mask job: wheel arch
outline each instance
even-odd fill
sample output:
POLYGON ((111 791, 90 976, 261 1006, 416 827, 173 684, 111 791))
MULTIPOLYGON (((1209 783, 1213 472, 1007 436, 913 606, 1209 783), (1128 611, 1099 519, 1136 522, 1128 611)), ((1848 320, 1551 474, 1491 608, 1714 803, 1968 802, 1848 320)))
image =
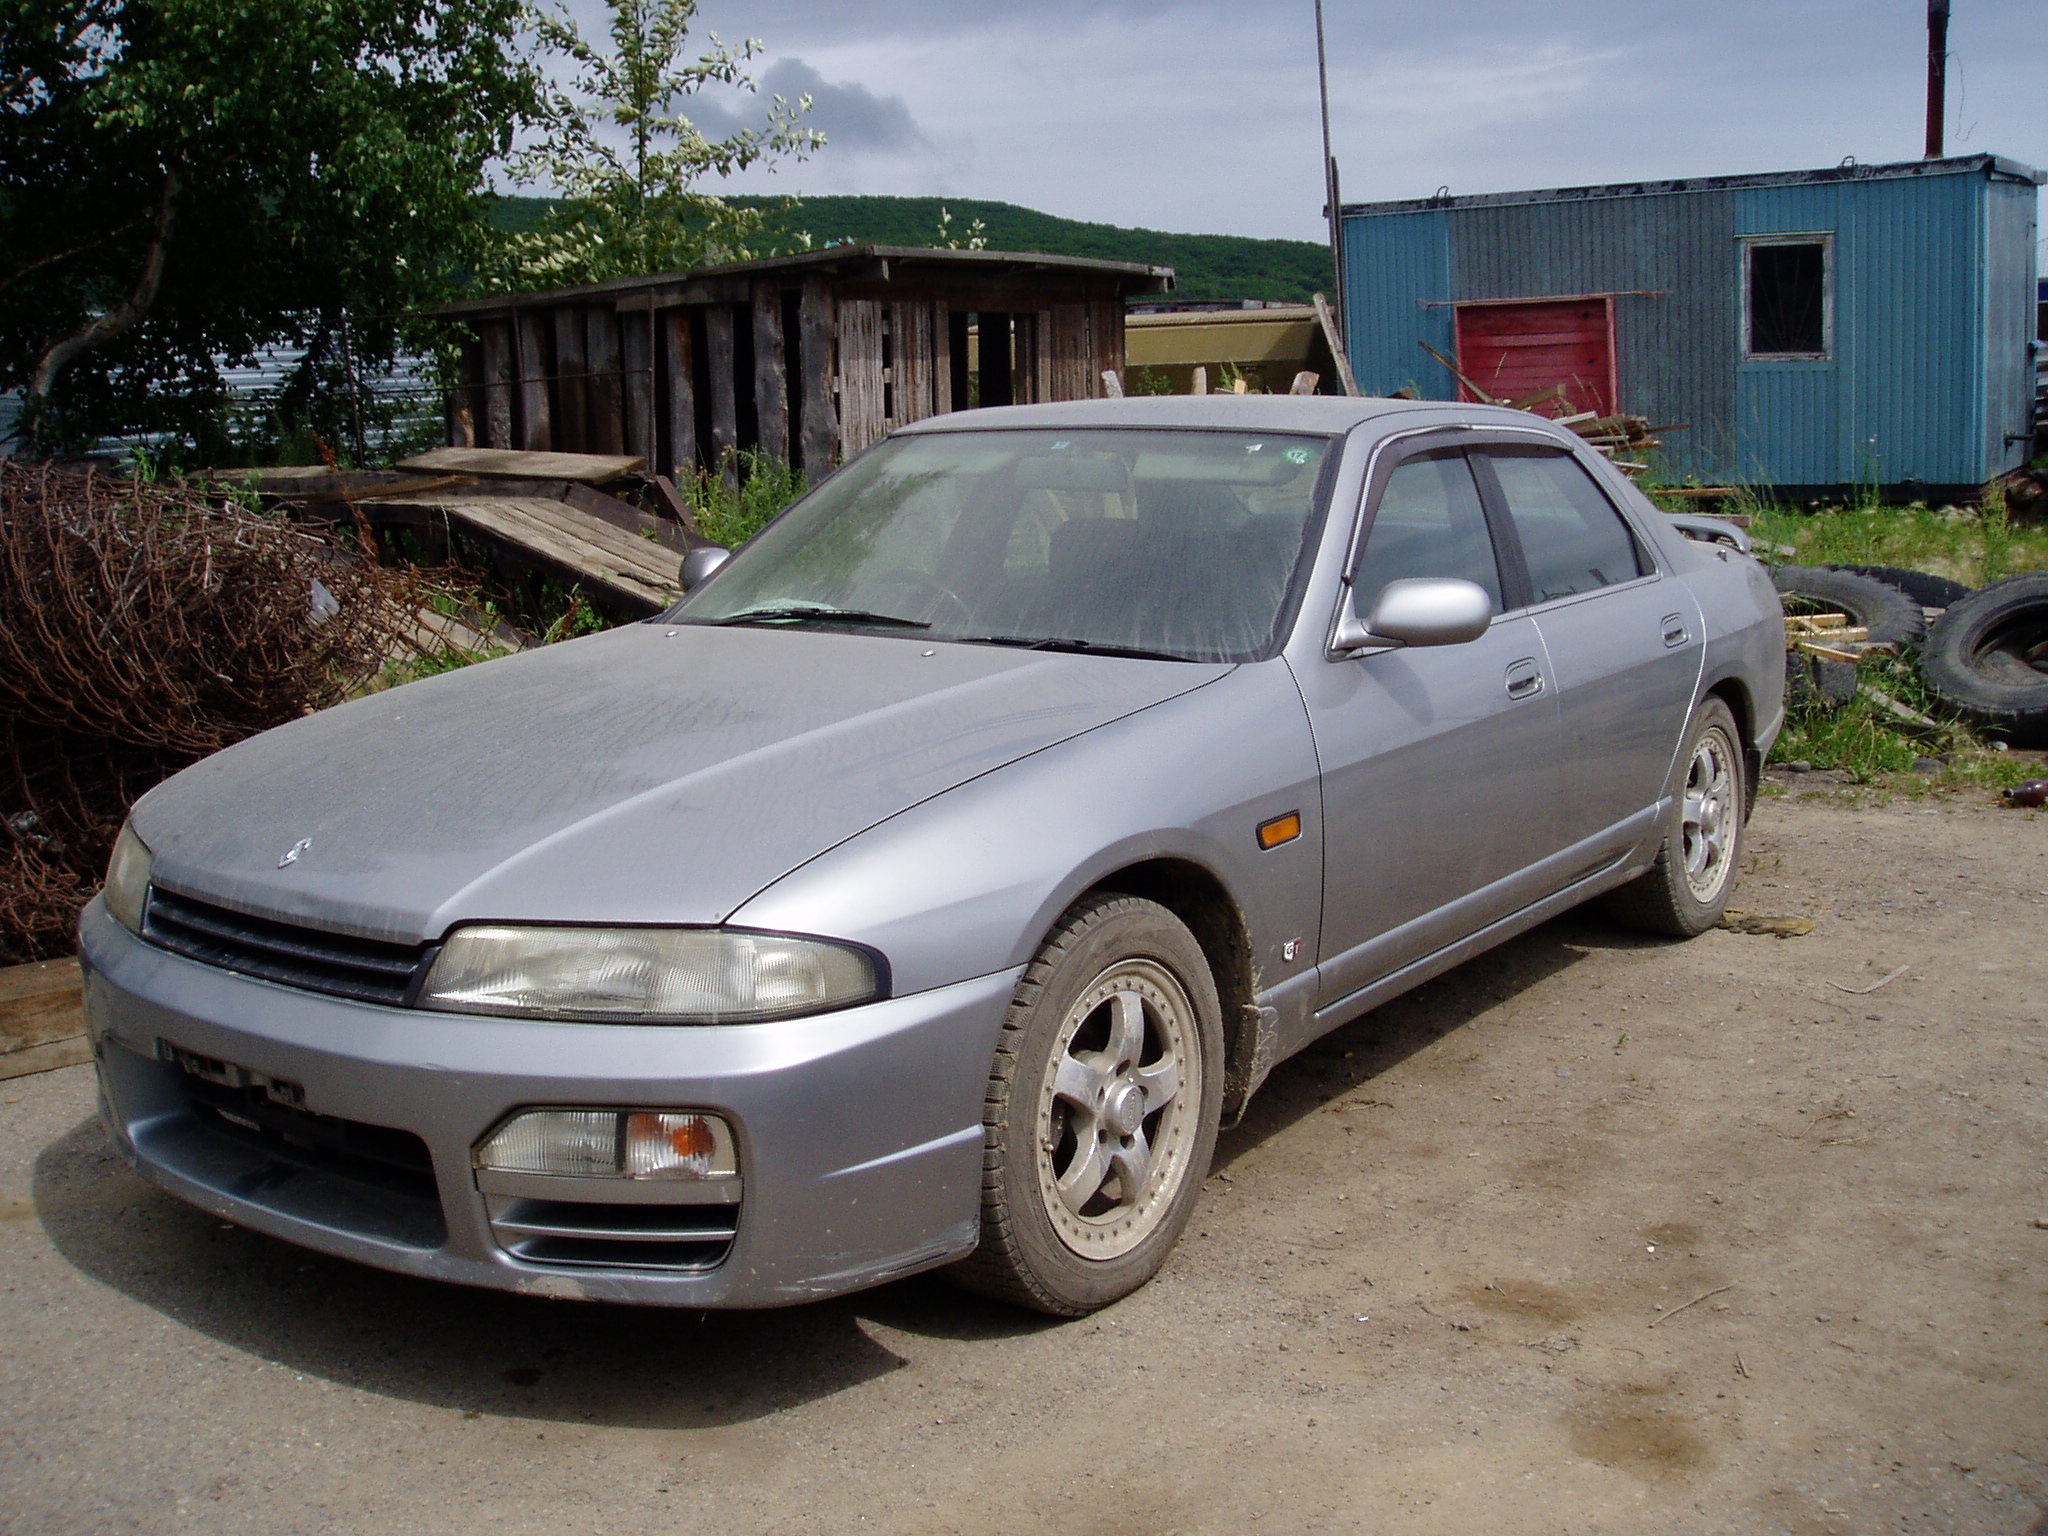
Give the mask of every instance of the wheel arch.
POLYGON ((1763 752, 1758 743, 1754 701, 1746 685, 1737 676, 1723 676, 1707 688, 1702 698, 1718 698, 1727 706, 1734 718, 1741 746, 1745 773, 1745 816, 1753 811, 1763 771, 1763 752))
POLYGON ((1177 917, 1191 932, 1209 964, 1218 995, 1224 1031, 1224 1117, 1226 1125, 1241 1111, 1255 1085, 1258 1062, 1270 1045, 1256 1001, 1257 975, 1249 930, 1242 908, 1223 881, 1206 866, 1185 858, 1161 856, 1126 865, 1097 879, 1083 895, 1112 891, 1154 901, 1177 917))

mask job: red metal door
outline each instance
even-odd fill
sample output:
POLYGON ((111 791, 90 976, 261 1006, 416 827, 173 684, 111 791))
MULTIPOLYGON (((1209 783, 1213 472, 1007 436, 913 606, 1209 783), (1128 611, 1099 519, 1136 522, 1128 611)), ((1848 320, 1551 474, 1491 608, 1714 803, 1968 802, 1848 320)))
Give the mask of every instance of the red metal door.
POLYGON ((1590 410, 1605 415, 1615 413, 1617 397, 1612 299, 1604 296, 1562 299, 1471 302, 1457 305, 1455 320, 1459 368, 1467 379, 1498 401, 1518 401, 1561 386, 1564 400, 1553 398, 1532 407, 1551 417, 1590 410))

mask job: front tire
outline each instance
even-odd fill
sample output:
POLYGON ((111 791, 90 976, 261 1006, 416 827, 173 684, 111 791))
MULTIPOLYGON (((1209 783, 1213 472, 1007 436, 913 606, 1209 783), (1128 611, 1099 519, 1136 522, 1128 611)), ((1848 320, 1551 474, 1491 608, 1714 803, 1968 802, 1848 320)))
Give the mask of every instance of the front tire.
POLYGON ((1748 798, 1741 738, 1731 711, 1719 698, 1708 698, 1690 723, 1683 752, 1684 777, 1668 818, 1654 864, 1647 872, 1607 895, 1607 915, 1626 926, 1673 937, 1690 938, 1718 924, 1733 888, 1740 855, 1748 798))
POLYGON ((1212 1156, 1220 1115, 1222 1068, 1220 1004, 1207 960, 1188 929, 1165 908, 1141 898, 1105 893, 1085 898, 1068 911, 1021 978, 998 1044, 985 1101, 985 1149, 980 1246, 950 1274, 971 1289, 1057 1316, 1082 1316, 1137 1290, 1161 1267, 1192 1213, 1212 1156))

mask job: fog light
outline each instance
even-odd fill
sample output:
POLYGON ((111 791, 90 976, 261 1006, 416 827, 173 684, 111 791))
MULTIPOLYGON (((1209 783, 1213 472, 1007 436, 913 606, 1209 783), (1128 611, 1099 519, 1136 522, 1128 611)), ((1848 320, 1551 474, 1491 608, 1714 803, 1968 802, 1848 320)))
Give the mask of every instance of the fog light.
POLYGON ((734 1177, 738 1171, 734 1142, 728 1124, 718 1116, 693 1112, 578 1109, 540 1109, 521 1112, 504 1122, 478 1145, 473 1157, 476 1168, 495 1172, 647 1180, 704 1180, 734 1177))

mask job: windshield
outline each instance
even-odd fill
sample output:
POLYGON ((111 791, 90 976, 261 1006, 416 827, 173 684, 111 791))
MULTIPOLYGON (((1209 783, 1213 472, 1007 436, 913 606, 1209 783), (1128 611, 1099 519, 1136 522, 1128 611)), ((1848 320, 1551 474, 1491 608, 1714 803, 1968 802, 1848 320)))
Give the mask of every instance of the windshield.
POLYGON ((1332 440, 1308 435, 1200 430, 950 431, 888 439, 770 524, 672 615, 684 622, 834 627, 915 634, 921 638, 1209 660, 1251 660, 1273 648, 1332 440))

